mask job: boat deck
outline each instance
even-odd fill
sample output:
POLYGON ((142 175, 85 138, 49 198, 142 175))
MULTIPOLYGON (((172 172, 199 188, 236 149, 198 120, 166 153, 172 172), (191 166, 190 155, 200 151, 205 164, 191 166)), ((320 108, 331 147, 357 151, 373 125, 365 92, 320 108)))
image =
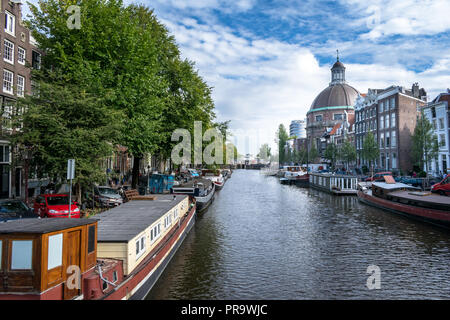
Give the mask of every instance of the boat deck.
POLYGON ((395 191, 390 193, 390 195, 395 196, 395 197, 407 200, 415 201, 419 201, 425 203, 444 205, 445 205, 449 206, 449 210, 450 210, 450 197, 433 194, 426 194, 422 195, 414 194, 410 191, 395 191))

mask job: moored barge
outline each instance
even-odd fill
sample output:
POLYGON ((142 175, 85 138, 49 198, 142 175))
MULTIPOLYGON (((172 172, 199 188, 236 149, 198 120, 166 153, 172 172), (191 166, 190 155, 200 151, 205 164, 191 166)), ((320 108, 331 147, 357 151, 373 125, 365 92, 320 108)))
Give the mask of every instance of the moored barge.
POLYGON ((359 186, 357 195, 360 202, 385 210, 438 226, 450 229, 450 197, 432 194, 429 192, 422 192, 420 189, 401 183, 372 182, 371 189, 367 186, 359 186))
POLYGON ((99 219, 25 219, 0 224, 0 299, 70 300, 68 299, 100 300, 143 299, 151 289, 195 223, 196 211, 195 202, 191 202, 187 195, 158 195, 155 200, 134 200, 95 216, 99 219))
POLYGON ((188 195, 196 199, 196 205, 198 213, 203 212, 207 209, 214 199, 215 190, 216 186, 211 180, 207 179, 199 178, 195 178, 177 186, 173 186, 171 191, 174 195, 181 194, 188 195))
POLYGON ((337 195, 356 195, 357 193, 358 178, 356 176, 344 175, 338 175, 326 173, 309 173, 309 184, 311 187, 337 195))

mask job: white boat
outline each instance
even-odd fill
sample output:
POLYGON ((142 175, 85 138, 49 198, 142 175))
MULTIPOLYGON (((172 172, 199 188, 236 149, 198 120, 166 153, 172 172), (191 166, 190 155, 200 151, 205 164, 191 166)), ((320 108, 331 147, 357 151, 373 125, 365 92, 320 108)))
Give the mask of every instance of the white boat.
POLYGON ((202 177, 205 179, 211 180, 215 186, 216 188, 216 190, 221 190, 224 185, 225 181, 220 170, 219 169, 213 170, 207 169, 203 169, 201 172, 202 177))
POLYGON ((172 191, 173 194, 183 194, 195 197, 197 210, 198 212, 202 212, 207 209, 207 208, 213 200, 214 195, 215 191, 215 184, 211 180, 207 179, 200 178, 196 178, 181 184, 177 186, 173 186, 172 191))

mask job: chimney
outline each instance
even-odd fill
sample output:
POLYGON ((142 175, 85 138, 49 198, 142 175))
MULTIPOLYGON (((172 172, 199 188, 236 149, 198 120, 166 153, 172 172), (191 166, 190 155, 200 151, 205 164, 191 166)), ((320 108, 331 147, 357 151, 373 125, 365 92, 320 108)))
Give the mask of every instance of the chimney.
POLYGON ((419 90, 419 86, 417 82, 413 84, 412 87, 412 91, 413 97, 418 98, 419 98, 420 93, 419 90))

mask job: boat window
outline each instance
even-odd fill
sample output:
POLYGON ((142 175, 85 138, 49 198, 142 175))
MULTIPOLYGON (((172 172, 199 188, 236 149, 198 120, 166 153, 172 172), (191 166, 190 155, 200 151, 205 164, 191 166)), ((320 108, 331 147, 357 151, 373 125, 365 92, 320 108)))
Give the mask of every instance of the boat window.
POLYGON ((144 235, 136 241, 136 261, 145 251, 145 235, 144 235))
POLYGON ((95 249, 95 225, 93 225, 89 227, 88 232, 88 253, 90 253, 94 251, 95 249))
POLYGON ((54 268, 62 265, 62 261, 63 241, 63 235, 62 233, 54 235, 48 237, 48 270, 50 270, 54 268))
POLYGON ((11 269, 16 270, 28 270, 32 269, 32 252, 33 240, 14 240, 12 242, 11 265, 11 269))

